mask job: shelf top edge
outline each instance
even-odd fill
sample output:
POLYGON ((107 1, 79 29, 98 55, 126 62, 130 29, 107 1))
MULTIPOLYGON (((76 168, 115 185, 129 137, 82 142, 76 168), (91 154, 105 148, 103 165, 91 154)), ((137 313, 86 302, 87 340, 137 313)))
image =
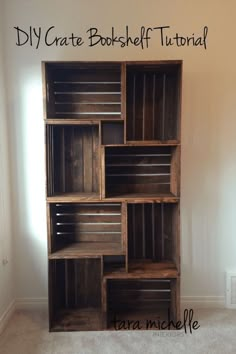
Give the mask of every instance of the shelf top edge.
POLYGON ((138 61, 134 60, 118 60, 120 61, 114 60, 84 60, 80 61, 76 60, 71 60, 65 61, 61 60, 57 61, 53 60, 42 60, 41 63, 45 65, 46 64, 56 64, 60 65, 67 64, 75 65, 84 64, 105 64, 112 64, 110 65, 117 64, 139 65, 152 64, 182 64, 183 60, 182 59, 178 59, 160 60, 156 59, 158 60, 142 60, 138 61))
POLYGON ((96 251, 96 255, 95 256, 94 252, 90 252, 76 253, 70 255, 66 253, 68 252, 63 253, 63 251, 60 251, 60 253, 54 252, 48 255, 48 259, 51 260, 62 259, 66 260, 67 259, 86 259, 90 258, 97 259, 101 259, 102 256, 124 256, 125 254, 125 252, 120 251, 116 251, 110 250, 112 251, 96 251))
POLYGON ((182 144, 178 141, 169 141, 164 142, 158 141, 150 141, 135 142, 127 141, 126 143, 122 144, 101 144, 101 146, 108 147, 133 147, 131 146, 136 147, 142 146, 140 147, 157 146, 179 146, 182 144))
POLYGON ((119 118, 103 119, 94 119, 90 120, 88 119, 82 120, 82 119, 64 118, 48 118, 43 120, 46 125, 99 125, 100 121, 101 123, 108 122, 106 123, 119 122, 124 122, 124 119, 119 118))
POLYGON ((83 120, 67 119, 45 119, 44 122, 47 125, 99 125, 99 121, 97 120, 83 120))
POLYGON ((171 269, 165 268, 167 269, 157 270, 146 270, 138 272, 133 272, 131 271, 126 273, 126 272, 115 273, 109 272, 111 273, 104 274, 103 278, 106 279, 126 280, 131 279, 129 280, 136 279, 174 279, 179 278, 179 274, 177 269, 171 269))
POLYGON ((125 202, 129 204, 136 203, 177 203, 180 201, 180 197, 174 197, 176 196, 170 197, 137 197, 110 197, 99 199, 87 198, 83 197, 81 198, 76 196, 72 196, 68 197, 66 196, 58 197, 52 196, 54 197, 47 197, 46 200, 49 204, 52 203, 99 203, 113 202, 120 203, 125 202))

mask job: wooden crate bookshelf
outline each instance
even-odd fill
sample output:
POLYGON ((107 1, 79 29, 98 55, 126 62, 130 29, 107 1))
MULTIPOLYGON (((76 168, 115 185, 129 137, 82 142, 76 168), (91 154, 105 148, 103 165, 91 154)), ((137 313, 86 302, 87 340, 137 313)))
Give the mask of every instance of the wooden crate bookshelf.
POLYGON ((145 320, 179 320, 180 304, 180 158, 181 141, 180 136, 181 85, 182 61, 168 61, 148 62, 43 62, 43 72, 45 136, 46 150, 46 176, 49 286, 49 330, 54 331, 69 331, 119 329, 114 323, 114 318, 124 321, 138 320, 142 329, 148 329, 145 320))

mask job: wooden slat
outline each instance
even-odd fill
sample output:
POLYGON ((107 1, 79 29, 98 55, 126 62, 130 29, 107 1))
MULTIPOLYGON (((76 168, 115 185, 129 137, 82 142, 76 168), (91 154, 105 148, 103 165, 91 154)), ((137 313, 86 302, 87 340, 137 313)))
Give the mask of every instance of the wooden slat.
POLYGON ((155 279, 149 278, 137 280, 130 278, 126 279, 121 279, 123 280, 116 279, 110 283, 109 288, 110 291, 116 293, 114 292, 133 291, 143 291, 147 290, 154 291, 160 291, 162 290, 170 292, 170 287, 171 281, 168 279, 155 279))
POLYGON ((127 64, 123 63, 121 65, 121 117, 124 121, 123 139, 123 142, 126 143, 126 116, 127 118, 126 109, 126 93, 127 95, 126 86, 126 65, 127 64))
MULTIPOLYGON (((133 184, 135 183, 129 184, 113 184, 109 183, 108 185, 107 183, 107 191, 110 191, 109 192, 108 196, 113 197, 111 196, 115 196, 119 199, 117 200, 122 200, 127 198, 132 199, 137 199, 141 197, 146 198, 152 198, 157 199, 162 196, 165 197, 171 196, 169 193, 170 188, 170 184, 159 184, 153 183, 133 184)), ((168 197, 167 200, 168 202, 168 197)))
POLYGON ((65 83, 61 82, 63 83, 55 83, 54 86, 54 94, 63 93, 63 94, 67 92, 70 93, 76 93, 76 92, 80 93, 85 92, 83 93, 88 93, 90 92, 94 94, 97 93, 98 96, 99 92, 103 94, 108 92, 112 94, 120 94, 121 90, 120 83, 113 83, 115 84, 109 83, 104 84, 94 83, 65 83))
POLYGON ((101 186, 100 184, 101 190, 101 197, 102 199, 105 198, 106 194, 105 189, 105 182, 106 184, 105 175, 105 149, 102 145, 100 151, 100 159, 101 175, 101 186))
POLYGON ((180 151, 180 145, 179 147, 173 148, 173 150, 171 162, 171 191, 174 195, 179 196, 180 192, 180 151))
POLYGON ((113 174, 117 174, 118 175, 123 172, 123 170, 121 173, 121 168, 124 167, 124 172, 126 174, 170 174, 170 165, 165 166, 161 165, 150 164, 137 164, 139 165, 125 163, 125 167, 124 165, 119 165, 115 163, 114 164, 110 163, 112 164, 107 165, 106 171, 107 175, 113 174))
POLYGON ((50 118, 45 120, 45 124, 48 126, 58 126, 56 125, 71 126, 73 125, 78 126, 82 126, 84 125, 89 126, 93 125, 98 127, 100 122, 97 120, 91 120, 93 119, 87 120, 84 119, 81 121, 74 118, 70 119, 68 118, 64 119, 60 119, 50 118))
POLYGON ((181 264, 180 257, 180 207, 179 202, 174 209, 173 212, 173 242, 172 249, 173 259, 180 274, 180 268, 181 264))
POLYGON ((89 93, 85 94, 79 93, 69 93, 69 91, 66 95, 66 93, 59 93, 55 94, 55 104, 60 103, 68 104, 72 103, 83 104, 87 104, 108 103, 112 103, 121 104, 121 98, 119 93, 117 94, 109 94, 103 93, 99 94, 95 93, 89 93))
POLYGON ((77 215, 84 214, 89 216, 89 215, 93 214, 93 216, 99 216, 99 214, 106 214, 103 216, 116 216, 121 213, 120 208, 120 203, 102 203, 98 202, 94 203, 84 202, 86 203, 78 203, 66 204, 60 203, 56 204, 57 209, 57 213, 66 213, 79 214, 77 215))
POLYGON ((98 136, 96 131, 96 127, 93 127, 92 142, 92 164, 91 168, 92 180, 92 192, 100 191, 100 153, 99 146, 100 146, 99 142, 100 140, 98 136))
POLYGON ((58 222, 77 223, 84 223, 88 222, 93 223, 99 222, 116 223, 120 223, 121 219, 121 216, 119 215, 103 215, 99 216, 99 214, 94 215, 84 214, 76 214, 71 213, 71 214, 66 213, 65 215, 62 214, 56 217, 56 221, 58 222))
POLYGON ((78 257, 99 257, 102 255, 119 255, 124 254, 124 253, 121 247, 120 243, 114 242, 113 243, 107 242, 84 242, 80 243, 76 243, 70 244, 62 249, 52 253, 49 255, 49 259, 72 259, 78 257))
POLYGON ((109 233, 81 233, 78 235, 76 235, 75 240, 77 242, 95 242, 102 243, 100 242, 108 243, 106 242, 116 243, 120 244, 121 240, 121 233, 112 233, 112 231, 109 233))
POLYGON ((47 197, 47 201, 50 203, 59 203, 84 202, 99 202, 100 200, 100 195, 96 192, 89 193, 81 192, 64 193, 60 192, 61 193, 56 193, 52 196, 47 197))
POLYGON ((119 65, 111 67, 107 66, 99 67, 96 63, 87 67, 83 66, 79 67, 78 65, 73 67, 65 67, 58 70, 54 70, 54 81, 58 82, 59 81, 68 81, 75 82, 79 81, 84 82, 115 82, 120 81, 120 69, 119 65))
MULTIPOLYGON (((121 225, 122 229, 121 238, 121 242, 122 248, 126 254, 127 256, 128 254, 128 242, 127 237, 128 239, 127 230, 127 216, 128 218, 127 211, 127 205, 126 203, 122 203, 121 210, 122 215, 121 218, 121 225)), ((127 268, 127 258, 126 260, 126 270, 127 268)))
POLYGON ((120 232, 121 230, 121 225, 120 223, 116 224, 106 223, 96 222, 94 223, 61 223, 59 226, 57 222, 57 232, 77 232, 78 234, 82 232, 90 232, 92 235, 93 231, 94 233, 99 232, 120 232))
POLYGON ((71 103, 65 104, 67 103, 63 103, 61 104, 57 104, 55 108, 56 112, 55 110, 56 116, 59 112, 59 114, 83 114, 88 113, 86 114, 93 113, 97 114, 100 113, 107 113, 113 114, 120 113, 121 111, 121 107, 119 103, 112 104, 106 103, 108 104, 89 104, 71 103))
POLYGON ((107 280, 104 278, 103 277, 102 284, 102 310, 106 317, 107 305, 107 280))
POLYGON ((178 79, 178 72, 174 74, 167 74, 166 77, 166 81, 165 85, 166 89, 166 93, 165 116, 165 122, 164 120, 165 130, 164 139, 171 139, 176 138, 177 134, 178 116, 178 88, 179 84, 178 79))
POLYGON ((93 150, 92 143, 92 139, 88 131, 83 136, 83 171, 84 191, 87 192, 92 192, 93 190, 92 172, 93 160, 93 156, 92 152, 93 150))
POLYGON ((116 292, 114 289, 109 293, 111 299, 112 297, 112 303, 117 303, 126 305, 128 304, 132 305, 135 301, 137 307, 139 303, 141 303, 145 301, 159 302, 161 300, 170 300, 170 290, 161 290, 163 291, 153 289, 147 290, 136 290, 124 289, 120 289, 116 292))
POLYGON ((153 76, 148 73, 145 76, 145 92, 144 99, 143 116, 144 120, 143 125, 143 139, 141 140, 151 140, 155 139, 155 136, 153 136, 154 131, 153 130, 153 118, 154 114, 153 109, 153 89, 154 91, 153 82, 153 76))
POLYGON ((142 154, 144 155, 137 156, 139 155, 129 154, 121 154, 117 156, 115 155, 106 155, 106 164, 110 166, 110 165, 114 166, 115 165, 129 167, 125 165, 129 165, 133 166, 146 164, 147 165, 158 165, 162 166, 162 165, 166 166, 170 166, 170 159, 171 159, 170 155, 159 155, 153 156, 142 154))
MULTIPOLYGON (((93 120, 97 119, 102 120, 120 120, 121 118, 121 116, 119 112, 113 112, 115 113, 109 112, 105 113, 101 112, 83 113, 73 112, 67 113, 69 112, 62 112, 54 115, 54 119, 58 119, 56 118, 66 120, 66 119, 73 120, 71 119, 89 120, 93 120)), ((53 119, 52 117, 49 118, 53 119)))
POLYGON ((116 185, 123 184, 131 184, 133 183, 137 185, 142 185, 142 188, 146 184, 170 184, 170 174, 162 174, 164 175, 157 174, 137 173, 132 173, 128 174, 124 173, 122 174, 107 174, 107 180, 109 184, 118 184, 116 185))

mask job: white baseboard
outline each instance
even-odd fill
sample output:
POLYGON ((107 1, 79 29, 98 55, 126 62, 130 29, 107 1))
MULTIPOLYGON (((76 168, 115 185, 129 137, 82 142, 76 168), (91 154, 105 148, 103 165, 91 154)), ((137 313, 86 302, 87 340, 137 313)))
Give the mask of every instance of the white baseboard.
POLYGON ((207 308, 217 308, 215 309, 225 308, 225 297, 223 296, 182 296, 181 299, 181 307, 184 308, 202 309, 207 308))
POLYGON ((8 322, 13 314, 15 310, 15 301, 12 301, 3 314, 1 315, 0 320, 0 336, 1 334, 5 328, 8 322))
POLYGON ((48 300, 46 297, 43 297, 39 298, 19 298, 15 300, 16 307, 15 305, 16 310, 24 310, 43 309, 47 309, 48 304, 48 300))
MULTIPOLYGON (((181 307, 184 308, 196 308, 194 309, 201 308, 225 308, 225 300, 224 296, 182 296, 181 299, 181 307)), ((48 298, 44 297, 40 298, 20 298, 16 299, 16 309, 26 309, 43 308, 47 308, 48 304, 48 298)))

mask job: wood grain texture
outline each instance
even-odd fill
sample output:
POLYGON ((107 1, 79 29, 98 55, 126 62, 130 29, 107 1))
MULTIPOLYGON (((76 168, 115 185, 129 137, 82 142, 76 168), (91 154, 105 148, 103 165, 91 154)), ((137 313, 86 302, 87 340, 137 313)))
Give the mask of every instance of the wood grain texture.
POLYGON ((100 174, 99 161, 99 145, 98 126, 83 125, 77 126, 49 126, 48 129, 48 168, 47 172, 48 178, 48 190, 49 196, 51 196, 62 193, 89 193, 99 195, 99 178, 100 174))
POLYGON ((179 135, 178 126, 178 122, 180 118, 179 113, 179 102, 180 98, 179 94, 180 78, 179 71, 181 66, 174 64, 163 67, 162 65, 135 65, 127 65, 127 141, 132 140, 140 141, 159 140, 166 141, 164 140, 178 139, 179 135))
POLYGON ((106 273, 104 277, 111 279, 137 279, 148 278, 153 279, 160 278, 174 278, 174 279, 178 276, 178 272, 175 264, 170 262, 160 262, 156 263, 149 260, 135 260, 129 261, 129 268, 128 272, 121 271, 106 273))
POLYGON ((50 87, 49 98, 50 96, 50 105, 48 105, 47 118, 53 118, 66 119, 77 118, 81 120, 86 119, 104 119, 121 118, 121 66, 117 64, 102 66, 96 66, 90 64, 82 65, 69 64, 56 67, 48 63, 46 65, 48 74, 47 87, 50 87))
POLYGON ((47 219, 49 273, 49 325, 51 331, 69 331, 114 329, 112 322, 115 314, 119 319, 139 321, 145 330, 146 320, 166 319, 169 308, 171 319, 176 320, 180 318, 180 198, 181 106, 182 61, 163 61, 111 62, 46 62, 42 64, 46 155, 47 219))

